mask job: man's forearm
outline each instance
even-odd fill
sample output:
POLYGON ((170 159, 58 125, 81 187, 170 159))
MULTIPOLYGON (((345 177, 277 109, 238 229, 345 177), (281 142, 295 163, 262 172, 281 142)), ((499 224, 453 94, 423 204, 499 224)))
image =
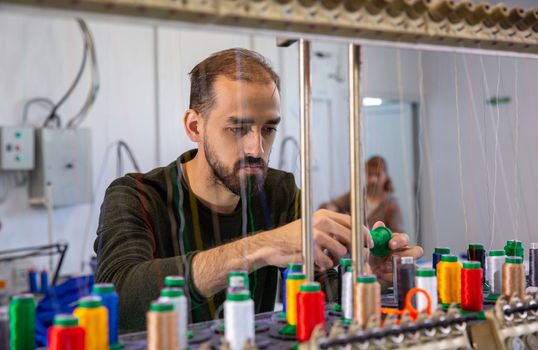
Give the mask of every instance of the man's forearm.
POLYGON ((203 296, 209 297, 226 288, 228 276, 231 271, 238 270, 244 270, 249 272, 249 273, 267 265, 267 258, 271 248, 270 235, 270 231, 267 231, 248 237, 217 247, 199 253, 194 256, 192 264, 193 277, 195 286, 203 296))

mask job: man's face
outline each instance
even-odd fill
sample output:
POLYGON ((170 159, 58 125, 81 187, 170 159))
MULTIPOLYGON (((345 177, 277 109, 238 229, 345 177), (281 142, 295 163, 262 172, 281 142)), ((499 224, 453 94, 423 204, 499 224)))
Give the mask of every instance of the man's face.
POLYGON ((257 193, 266 176, 270 152, 276 135, 276 129, 280 121, 280 97, 276 86, 273 82, 261 83, 252 83, 240 80, 235 81, 220 75, 214 83, 213 88, 215 96, 215 103, 204 118, 203 140, 202 145, 206 160, 211 168, 213 179, 216 183, 224 186, 236 195, 241 195, 241 191, 257 193))

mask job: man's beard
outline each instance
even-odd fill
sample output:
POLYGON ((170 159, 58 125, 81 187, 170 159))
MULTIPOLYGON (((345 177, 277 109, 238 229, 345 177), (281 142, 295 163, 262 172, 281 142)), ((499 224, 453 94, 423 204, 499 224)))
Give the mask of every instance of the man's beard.
POLYGON ((204 151, 206 159, 212 171, 212 180, 216 183, 222 185, 237 196, 241 196, 242 188, 246 195, 254 195, 259 193, 263 186, 267 173, 267 164, 262 158, 258 158, 247 156, 237 161, 234 165, 231 171, 221 162, 218 159, 215 153, 207 141, 207 136, 204 140, 204 151), (247 175, 241 179, 239 175, 240 168, 249 166, 259 166, 262 171, 260 175, 255 174, 247 175))

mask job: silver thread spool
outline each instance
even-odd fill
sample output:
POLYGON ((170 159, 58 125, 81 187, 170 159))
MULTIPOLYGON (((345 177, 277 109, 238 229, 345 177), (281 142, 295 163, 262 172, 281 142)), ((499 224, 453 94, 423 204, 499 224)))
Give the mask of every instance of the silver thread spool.
POLYGON ((490 288, 490 294, 496 295, 500 295, 502 292, 502 265, 504 264, 506 256, 504 250, 490 250, 486 259, 486 281, 490 288))

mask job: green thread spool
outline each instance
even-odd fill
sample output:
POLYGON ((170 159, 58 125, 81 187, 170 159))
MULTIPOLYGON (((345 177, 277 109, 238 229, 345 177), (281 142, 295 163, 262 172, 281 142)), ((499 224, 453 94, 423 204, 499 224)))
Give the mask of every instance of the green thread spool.
POLYGON ((32 294, 23 294, 13 297, 9 308, 10 330, 10 350, 35 350, 35 325, 36 305, 32 294))
POLYGON ((383 257, 387 256, 391 253, 391 249, 389 247, 389 241, 392 239, 393 235, 392 231, 388 228, 384 226, 380 226, 370 232, 374 243, 374 247, 370 249, 371 254, 376 257, 383 257))

